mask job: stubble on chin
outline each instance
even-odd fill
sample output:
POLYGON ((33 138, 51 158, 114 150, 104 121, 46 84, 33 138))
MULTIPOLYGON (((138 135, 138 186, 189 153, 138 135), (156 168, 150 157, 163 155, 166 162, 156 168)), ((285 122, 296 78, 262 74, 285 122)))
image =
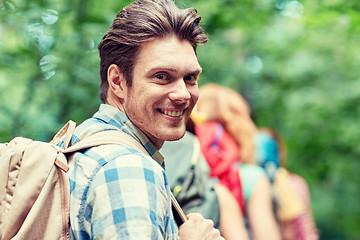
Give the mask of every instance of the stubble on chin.
POLYGON ((186 131, 186 127, 184 126, 182 126, 178 128, 173 134, 169 135, 167 140, 165 141, 176 141, 180 139, 184 136, 186 131))

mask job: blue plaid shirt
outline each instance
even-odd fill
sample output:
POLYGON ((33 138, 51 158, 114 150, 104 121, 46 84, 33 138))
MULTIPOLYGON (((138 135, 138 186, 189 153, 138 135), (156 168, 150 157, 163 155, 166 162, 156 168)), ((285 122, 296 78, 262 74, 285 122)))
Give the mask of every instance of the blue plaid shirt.
POLYGON ((136 127, 130 121, 125 114, 110 105, 102 104, 96 114, 77 127, 72 138, 72 144, 100 131, 111 130, 121 130, 137 139, 148 152, 150 156, 133 149, 119 145, 104 145, 95 147, 76 153, 74 165, 70 174, 71 195, 70 200, 70 234, 72 239, 178 239, 178 230, 172 214, 171 206, 170 189, 163 165, 163 157, 145 135, 136 127))

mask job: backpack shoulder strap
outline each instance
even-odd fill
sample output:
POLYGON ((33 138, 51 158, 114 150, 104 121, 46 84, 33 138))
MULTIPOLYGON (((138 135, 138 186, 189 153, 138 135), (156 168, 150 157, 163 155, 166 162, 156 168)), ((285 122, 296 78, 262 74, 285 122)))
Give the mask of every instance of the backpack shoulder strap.
POLYGON ((76 126, 76 123, 71 120, 69 120, 59 131, 53 138, 50 142, 51 143, 55 145, 58 145, 63 139, 64 143, 64 148, 65 150, 68 146, 70 142, 71 138, 76 126))
POLYGON ((197 137, 194 137, 193 142, 193 150, 191 158, 191 163, 192 165, 196 165, 198 162, 200 156, 201 150, 200 143, 197 137))
POLYGON ((223 135, 224 130, 222 125, 219 123, 218 122, 215 126, 215 135, 212 143, 212 147, 214 148, 218 147, 218 145, 220 142, 223 135))
POLYGON ((94 134, 86 138, 64 150, 63 153, 70 153, 78 151, 84 149, 102 145, 111 144, 117 144, 125 146, 131 148, 135 149, 147 155, 149 155, 149 154, 143 146, 133 137, 120 130, 108 130, 106 131, 102 131, 94 134))
MULTIPOLYGON (((78 151, 82 149, 98 146, 106 144, 117 144, 125 146, 139 151, 149 156, 149 154, 145 148, 133 137, 126 133, 120 130, 109 130, 107 131, 103 131, 92 135, 84 139, 70 147, 64 150, 63 153, 70 153, 78 151)), ((170 190, 171 201, 173 206, 176 210, 184 223, 187 219, 186 216, 171 191, 170 190)))

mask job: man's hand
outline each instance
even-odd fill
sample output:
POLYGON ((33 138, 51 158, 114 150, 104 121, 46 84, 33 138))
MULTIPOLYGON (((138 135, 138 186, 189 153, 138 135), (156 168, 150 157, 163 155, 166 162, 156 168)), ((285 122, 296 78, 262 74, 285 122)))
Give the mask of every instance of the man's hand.
POLYGON ((180 240, 224 240, 224 238, 220 236, 220 232, 219 230, 214 228, 214 225, 212 221, 207 219, 204 219, 202 215, 198 213, 191 213, 187 215, 187 221, 179 227, 179 234, 180 240))

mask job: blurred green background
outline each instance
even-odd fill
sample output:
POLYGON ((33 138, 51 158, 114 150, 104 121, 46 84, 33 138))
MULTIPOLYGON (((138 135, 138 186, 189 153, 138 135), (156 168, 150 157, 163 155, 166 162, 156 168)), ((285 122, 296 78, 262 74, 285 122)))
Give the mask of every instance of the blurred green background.
MULTIPOLYGON (((253 110, 253 118, 257 125, 271 127, 279 131, 286 143, 288 150, 288 169, 304 177, 310 185, 313 212, 322 239, 360 239, 360 132, 359 128, 360 108, 360 7, 358 0, 193 0, 176 0, 180 7, 194 6, 202 17, 202 24, 209 36, 209 43, 197 49, 199 60, 204 70, 199 83, 216 82, 237 90, 249 101, 253 110)), ((13 0, 0 2, 0 141, 5 142, 19 135, 47 141, 70 118, 79 123, 93 114, 98 109, 99 63, 97 45, 118 11, 131 1, 117 0, 13 0)))

